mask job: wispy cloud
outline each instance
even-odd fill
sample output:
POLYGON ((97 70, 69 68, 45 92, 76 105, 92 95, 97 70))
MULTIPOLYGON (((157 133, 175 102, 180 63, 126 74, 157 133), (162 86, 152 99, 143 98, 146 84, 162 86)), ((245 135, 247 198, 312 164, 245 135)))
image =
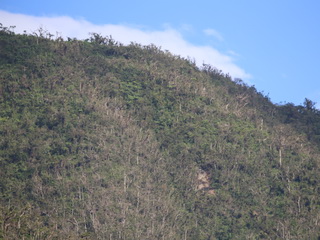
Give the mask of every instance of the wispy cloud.
POLYGON ((211 28, 207 29, 203 30, 203 31, 206 35, 215 37, 217 40, 222 41, 224 40, 221 34, 217 31, 214 29, 211 28))
MULTIPOLYGON (((111 35, 115 40, 124 44, 129 44, 133 42, 139 43, 143 45, 155 44, 165 50, 168 50, 174 54, 195 59, 197 65, 200 66, 204 63, 209 64, 221 70, 225 73, 229 73, 232 77, 241 78, 245 80, 251 77, 248 73, 236 64, 231 56, 222 53, 210 46, 201 46, 195 45, 185 40, 182 35, 178 30, 168 27, 162 30, 154 31, 140 29, 136 27, 121 25, 106 24, 104 25, 95 25, 83 19, 76 19, 66 16, 40 17, 6 12, 0 10, 0 22, 5 26, 16 26, 15 31, 17 33, 21 33, 25 30, 29 33, 33 32, 41 27, 53 34, 57 33, 63 37, 68 37, 80 39, 84 39, 88 38, 90 32, 98 33, 104 36, 108 36, 111 35)), ((209 34, 214 35, 215 31, 208 29, 209 34)))
POLYGON ((237 57, 241 56, 239 54, 231 50, 227 51, 227 53, 233 56, 237 57))
POLYGON ((189 24, 182 24, 181 26, 181 30, 188 32, 193 32, 194 30, 193 26, 189 24))

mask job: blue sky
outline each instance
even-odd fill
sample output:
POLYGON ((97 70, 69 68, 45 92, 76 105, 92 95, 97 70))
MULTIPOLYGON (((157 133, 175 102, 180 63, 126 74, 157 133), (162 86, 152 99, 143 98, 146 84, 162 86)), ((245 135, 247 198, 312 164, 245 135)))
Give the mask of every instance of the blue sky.
POLYGON ((258 90, 269 96, 274 103, 280 103, 291 102, 297 105, 302 104, 306 97, 320 105, 320 0, 239 0, 183 1, 165 0, 159 1, 131 0, 105 1, 99 0, 81 1, 56 0, 52 1, 26 0, 0 0, 0 22, 6 26, 15 24, 17 33, 25 31, 31 32, 42 27, 53 33, 80 39, 88 38, 88 32, 96 32, 105 35, 112 35, 114 39, 126 44, 132 41, 144 44, 153 43, 176 54, 196 60, 199 67, 204 62, 212 65, 235 77, 241 78, 250 85, 254 85, 258 90))

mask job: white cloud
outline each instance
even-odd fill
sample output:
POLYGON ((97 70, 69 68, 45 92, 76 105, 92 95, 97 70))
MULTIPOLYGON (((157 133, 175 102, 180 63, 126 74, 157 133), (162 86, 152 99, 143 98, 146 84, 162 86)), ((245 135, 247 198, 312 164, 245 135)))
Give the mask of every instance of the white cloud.
POLYGON ((229 50, 228 53, 229 54, 233 56, 237 57, 241 56, 239 54, 231 50, 229 50))
MULTIPOLYGON (((232 77, 236 78, 249 79, 251 76, 234 63, 234 59, 232 57, 222 53, 210 46, 198 46, 188 42, 182 36, 180 32, 167 26, 164 30, 152 31, 142 30, 138 28, 122 25, 111 25, 113 24, 97 25, 93 24, 83 19, 76 19, 66 16, 38 17, 20 14, 15 14, 3 11, 0 10, 0 23, 7 27, 12 26, 16 26, 15 31, 17 33, 21 33, 25 30, 30 34, 41 27, 51 33, 54 34, 58 33, 64 37, 68 37, 80 39, 85 39, 89 37, 89 33, 92 32, 107 36, 111 35, 115 40, 124 44, 129 44, 133 42, 139 43, 143 45, 153 44, 157 46, 161 46, 162 49, 167 50, 174 54, 184 57, 189 57, 195 60, 198 66, 200 66, 204 63, 209 64, 221 70, 225 73, 229 73, 232 77)), ((208 33, 214 36, 215 32, 209 29, 208 33)))
POLYGON ((209 28, 211 29, 206 29, 203 31, 206 35, 215 37, 217 40, 222 41, 224 40, 222 36, 219 32, 214 29, 213 29, 209 28))

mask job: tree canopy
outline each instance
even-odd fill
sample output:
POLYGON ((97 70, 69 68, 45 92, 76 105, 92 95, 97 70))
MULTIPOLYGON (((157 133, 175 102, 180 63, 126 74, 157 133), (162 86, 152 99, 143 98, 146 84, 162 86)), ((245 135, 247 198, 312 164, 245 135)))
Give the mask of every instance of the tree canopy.
POLYGON ((199 69, 193 62, 174 55, 153 45, 143 46, 135 43, 125 46, 109 37, 104 37, 94 33, 86 40, 56 38, 42 29, 31 35, 14 35, 13 28, 0 27, 0 162, 0 239, 316 239, 320 237, 319 163, 320 139, 320 115, 313 102, 307 98, 303 106, 273 104, 268 97, 240 80, 235 80, 208 64, 199 69))

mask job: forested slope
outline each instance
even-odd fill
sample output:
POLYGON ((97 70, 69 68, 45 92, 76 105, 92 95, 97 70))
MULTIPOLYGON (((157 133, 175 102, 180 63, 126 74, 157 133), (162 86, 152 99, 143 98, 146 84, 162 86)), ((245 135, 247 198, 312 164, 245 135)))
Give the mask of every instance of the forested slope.
POLYGON ((320 238, 319 160, 319 113, 308 100, 304 106, 278 106, 271 103, 267 97, 240 81, 235 82, 227 75, 206 64, 201 70, 191 62, 155 47, 135 44, 124 46, 107 37, 94 34, 87 40, 70 39, 66 41, 60 38, 52 39, 50 34, 42 30, 33 35, 17 35, 2 26, 0 34, 0 217, 1 224, 0 238, 7 239, 314 239, 320 238))

